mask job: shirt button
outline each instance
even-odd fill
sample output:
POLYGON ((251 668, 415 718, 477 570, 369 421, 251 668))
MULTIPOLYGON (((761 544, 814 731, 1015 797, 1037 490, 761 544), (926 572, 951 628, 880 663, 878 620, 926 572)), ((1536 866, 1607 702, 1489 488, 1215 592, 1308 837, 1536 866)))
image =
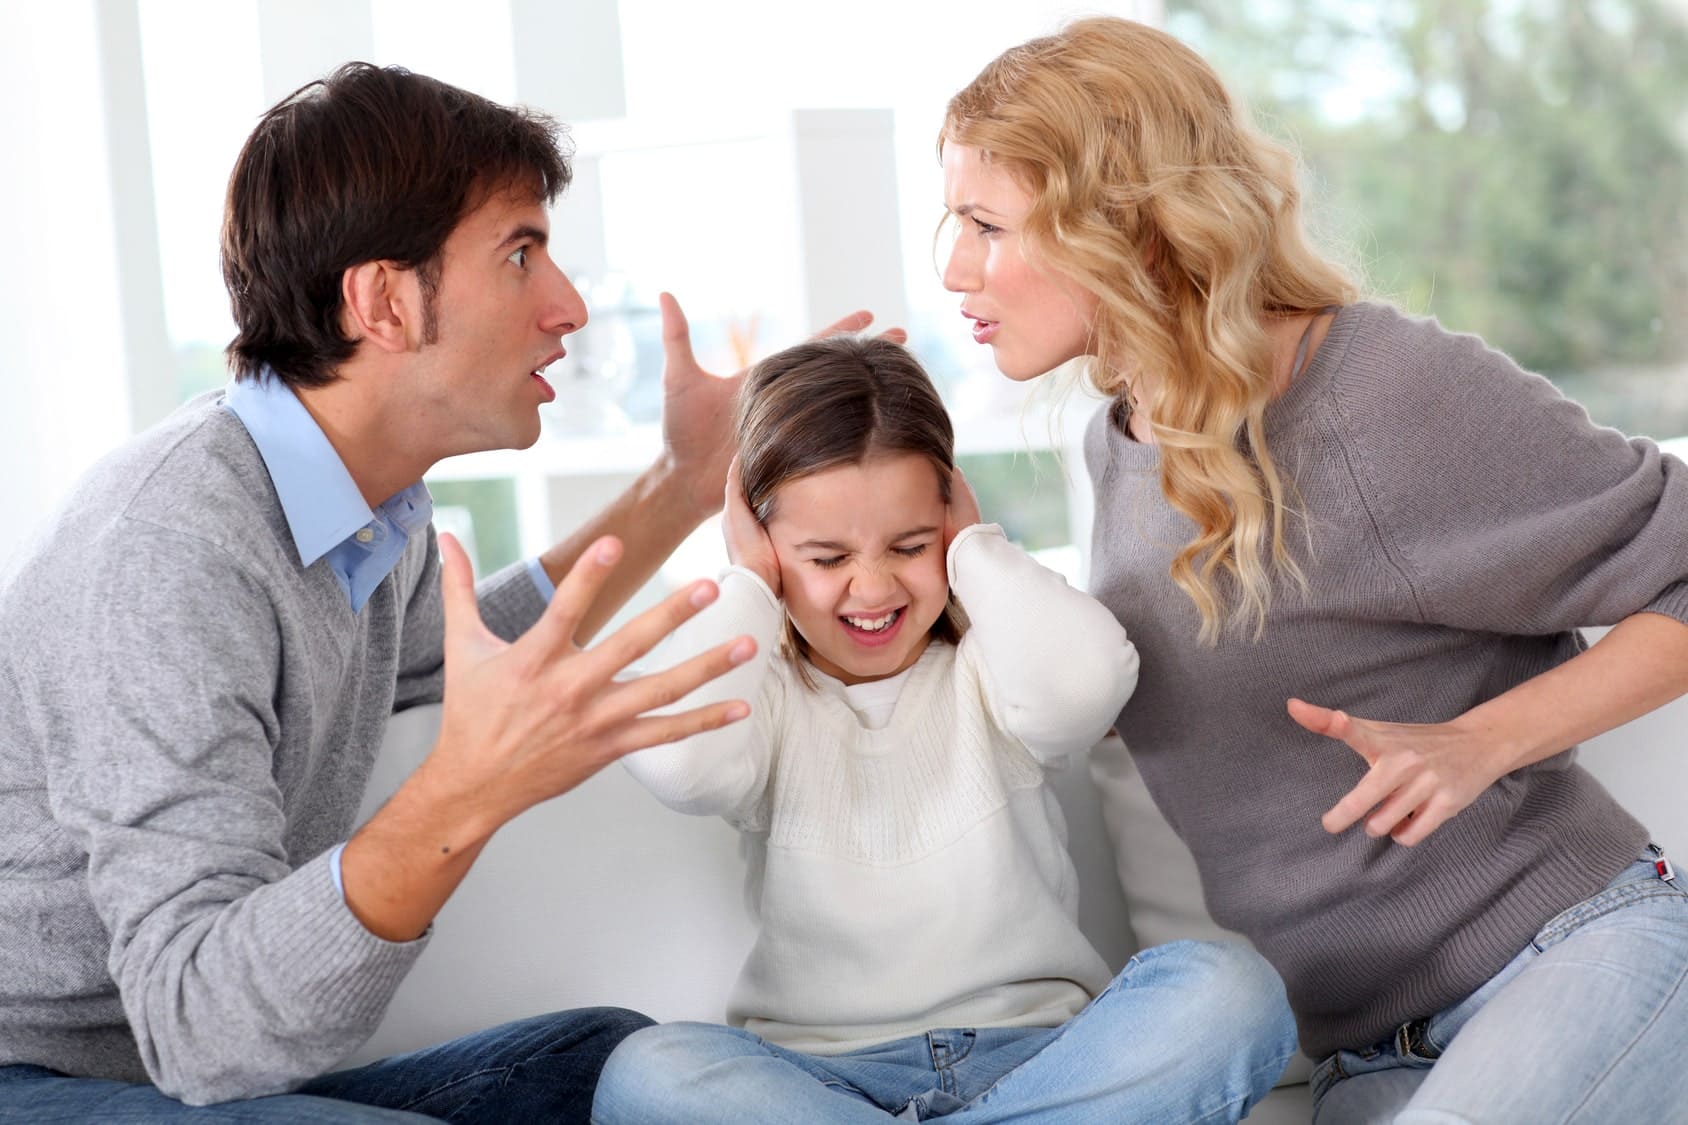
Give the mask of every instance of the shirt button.
POLYGON ((373 541, 375 537, 375 532, 370 528, 366 527, 360 529, 355 533, 355 537, 358 542, 363 544, 367 544, 373 541))

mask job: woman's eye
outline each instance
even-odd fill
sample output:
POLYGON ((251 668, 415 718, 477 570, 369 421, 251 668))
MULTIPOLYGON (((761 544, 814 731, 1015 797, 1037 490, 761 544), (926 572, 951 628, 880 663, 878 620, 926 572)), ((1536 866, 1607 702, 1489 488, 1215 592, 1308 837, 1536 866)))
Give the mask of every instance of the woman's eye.
POLYGON ((975 218, 973 221, 979 233, 988 236, 999 232, 1002 228, 975 218))
POLYGON ((519 267, 525 269, 527 266, 527 260, 528 248, 524 246, 517 249, 507 259, 519 267))
POLYGON ((841 566, 845 560, 845 556, 836 556, 821 558, 817 558, 809 560, 815 565, 823 569, 832 569, 841 566))
POLYGON ((896 553, 901 556, 907 558, 916 558, 923 554, 927 548, 926 544, 913 545, 915 546, 895 548, 896 553))

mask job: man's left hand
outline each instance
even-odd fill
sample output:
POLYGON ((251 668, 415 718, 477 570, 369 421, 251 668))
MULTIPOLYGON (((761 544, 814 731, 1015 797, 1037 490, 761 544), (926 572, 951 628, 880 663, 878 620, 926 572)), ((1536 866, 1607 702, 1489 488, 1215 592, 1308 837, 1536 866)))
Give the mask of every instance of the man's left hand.
MULTIPOLYGON (((664 354, 662 432, 664 456, 671 470, 685 474, 693 501, 704 514, 719 511, 725 492, 728 466, 733 456, 732 423, 736 397, 745 372, 723 377, 707 372, 698 364, 691 345, 688 322, 675 297, 664 292, 659 296, 664 354)), ((864 310, 849 314, 816 334, 816 338, 862 331, 872 323, 872 314, 864 310)), ((904 330, 892 327, 881 335, 900 344, 907 338, 904 330)))

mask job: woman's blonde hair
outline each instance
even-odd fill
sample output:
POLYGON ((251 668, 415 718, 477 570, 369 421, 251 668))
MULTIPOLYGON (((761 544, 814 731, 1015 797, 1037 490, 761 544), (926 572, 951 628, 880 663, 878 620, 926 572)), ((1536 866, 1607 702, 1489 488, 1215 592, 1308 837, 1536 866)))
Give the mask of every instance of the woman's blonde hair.
POLYGON ((1177 39, 1149 27, 1118 18, 1092 18, 1004 52, 950 101, 939 142, 971 146, 1017 181, 1033 198, 1023 231, 1027 253, 1099 297, 1091 341, 1091 382, 1117 404, 1110 415, 1123 427, 1135 372, 1149 372, 1153 399, 1145 404, 1161 454, 1161 486, 1170 503, 1194 522, 1198 533, 1174 558, 1170 574, 1202 614, 1202 639, 1215 643, 1228 620, 1252 618, 1257 637, 1269 603, 1273 571, 1304 580, 1284 544, 1290 490, 1265 443, 1262 415, 1273 394, 1273 353, 1263 322, 1351 302, 1359 296, 1354 280, 1312 248, 1303 229, 1296 155, 1255 130, 1208 64, 1177 39))
MULTIPOLYGON (((924 457, 933 467, 941 500, 949 504, 955 467, 953 426, 943 402, 928 374, 906 348, 879 337, 836 336, 796 345, 763 359, 749 370, 739 394, 735 427, 740 482, 748 507, 764 526, 774 516, 782 487, 794 481, 836 467, 909 454, 924 457)), ((933 637, 955 645, 967 628, 966 616, 952 592, 930 632, 933 637)), ((815 687, 805 664, 809 646, 786 617, 783 645, 805 684, 815 687)))

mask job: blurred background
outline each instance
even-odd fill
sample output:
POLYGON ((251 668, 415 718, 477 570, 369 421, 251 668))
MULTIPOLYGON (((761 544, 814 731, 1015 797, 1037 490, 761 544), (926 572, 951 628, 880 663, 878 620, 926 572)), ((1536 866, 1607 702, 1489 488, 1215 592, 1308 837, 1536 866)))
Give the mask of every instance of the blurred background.
MULTIPOLYGON (((225 177, 243 139, 265 107, 348 58, 400 64, 504 101, 532 103, 571 125, 577 181, 554 212, 554 254, 584 289, 593 319, 553 373, 560 395, 533 450, 453 459, 428 477, 444 526, 463 534, 483 572, 539 549, 621 488, 655 454, 660 360, 655 294, 671 290, 687 310, 704 366, 724 374, 859 306, 901 326, 952 404, 967 469, 990 519, 1081 582, 1090 502, 1074 440, 1094 403, 1046 379, 1031 398, 996 374, 936 276, 947 246, 935 139, 947 98, 1004 47, 1101 11, 1159 23, 1212 59, 1266 129, 1303 149, 1317 235, 1385 297, 1486 339, 1557 382, 1604 424, 1665 439, 1688 432, 1688 0, 1147 0, 1093 5, 1017 0, 947 5, 866 0, 844 7, 738 0, 699 5, 666 0, 3 0, 0 4, 0 204, 0 473, 0 558, 10 554, 95 456, 226 377, 221 350, 233 333, 216 256, 225 177)), ((705 526, 669 564, 664 579, 681 582, 720 564, 719 532, 705 526)))

